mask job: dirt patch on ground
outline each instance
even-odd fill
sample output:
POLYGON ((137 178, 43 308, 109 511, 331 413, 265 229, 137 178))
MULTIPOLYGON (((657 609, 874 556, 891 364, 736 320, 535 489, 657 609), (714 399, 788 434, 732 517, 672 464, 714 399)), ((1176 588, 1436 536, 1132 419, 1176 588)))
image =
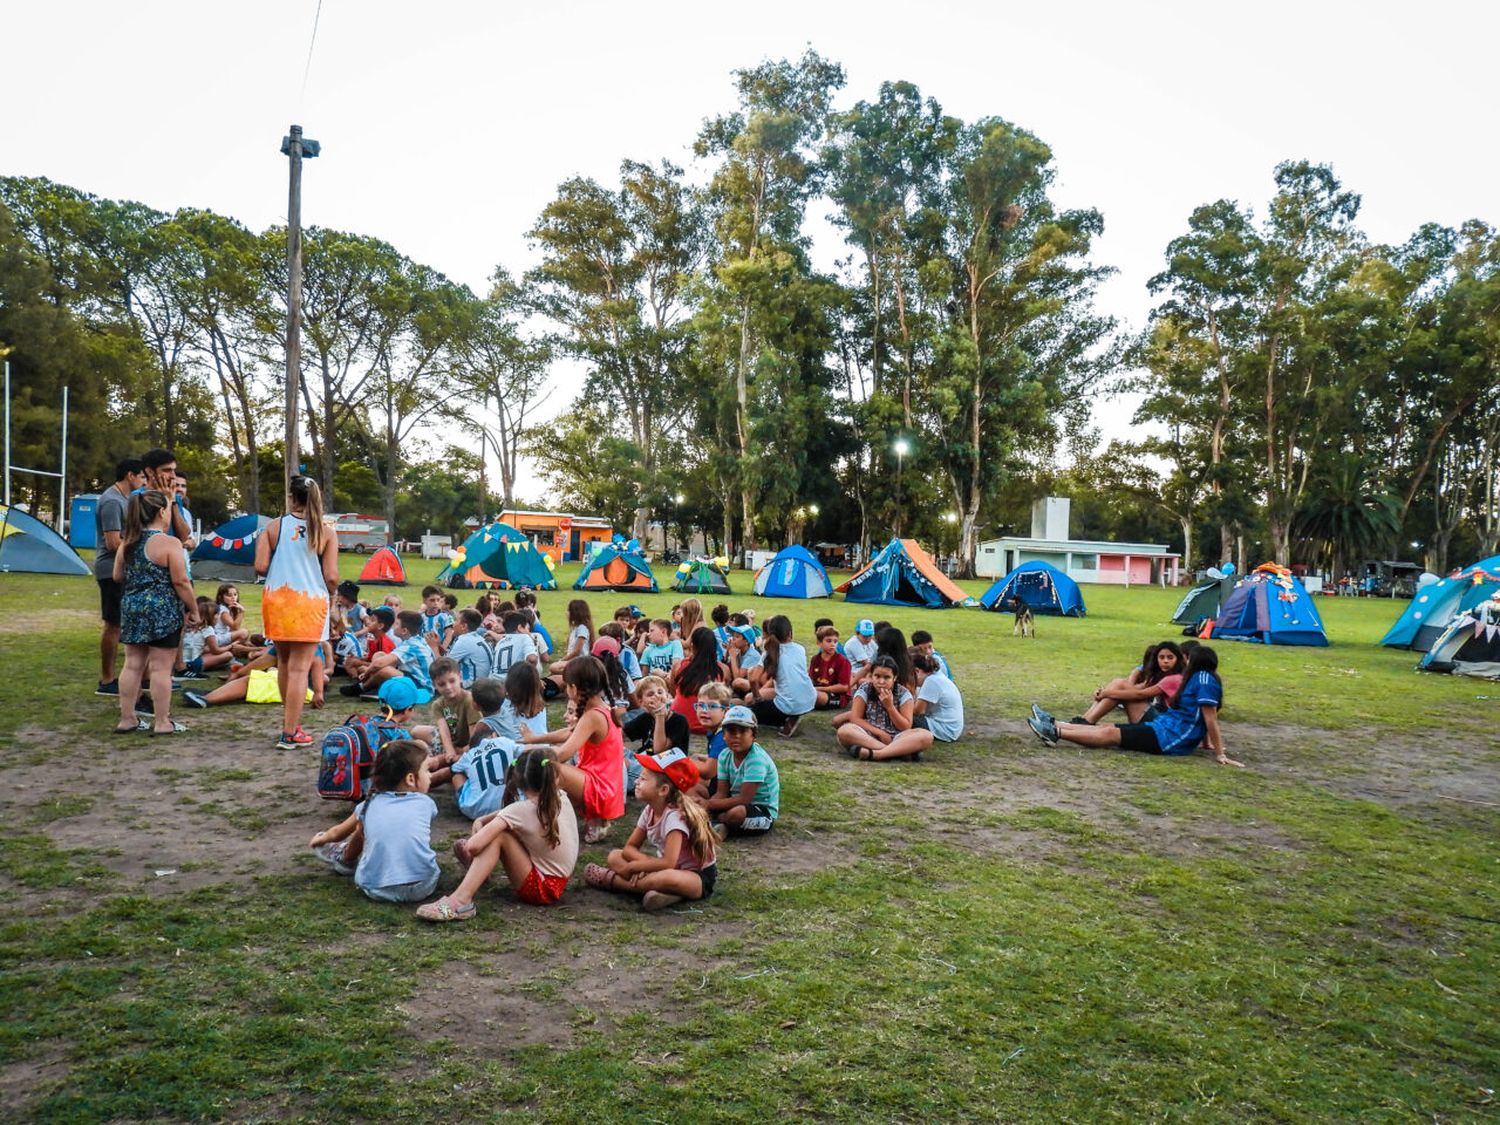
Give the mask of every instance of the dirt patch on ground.
MULTIPOLYGON (((729 845, 721 864, 721 887, 732 895, 737 879, 771 892, 926 841, 1016 863, 1069 867, 1075 849, 1105 840, 1149 854, 1180 857, 1298 852, 1307 845, 1269 824, 1149 810, 1135 757, 1038 743, 1020 720, 986 718, 973 724, 971 741, 930 751, 921 763, 857 764, 840 755, 820 715, 793 741, 766 740, 787 774, 835 782, 842 802, 838 817, 784 803, 784 820, 768 838, 729 845)), ((103 892, 169 897, 207 886, 248 887, 260 876, 330 877, 305 848, 309 836, 348 814, 348 806, 319 800, 314 790, 316 753, 272 750, 274 709, 238 707, 178 715, 195 729, 177 738, 93 735, 102 774, 89 783, 63 771, 71 756, 37 755, 13 768, 0 801, 0 816, 16 832, 41 835, 76 862, 101 865, 110 875, 59 886, 17 883, 5 887, 17 907, 56 910, 103 892)), ((418 990, 403 1008, 415 1037, 481 1053, 500 1038, 514 1048, 572 1045, 584 1029, 659 1013, 662 986, 675 989, 683 1012, 697 1011, 694 996, 711 997, 714 974, 751 971, 753 930, 729 903, 689 904, 644 921, 646 940, 625 945, 596 939, 637 908, 633 901, 587 890, 579 875, 563 904, 543 912, 520 904, 502 887, 490 887, 480 900, 483 925, 522 938, 451 965, 444 989, 418 990)), ((1341 798, 1364 799, 1419 818, 1493 823, 1500 800, 1500 744, 1472 723, 1432 736, 1233 724, 1231 745, 1268 784, 1293 783, 1341 798)), ((66 1075, 66 1054, 55 1051, 0 1069, 0 1093, 16 1101, 66 1075)), ((439 792, 434 837, 450 888, 458 876, 446 847, 470 829, 448 792, 439 792)), ((320 731, 354 709, 338 702, 309 720, 320 731)), ((621 845, 635 820, 634 804, 606 842, 621 845)), ((18 742, 42 747, 57 737, 34 725, 18 742)), ((1187 771, 1220 768, 1198 757, 1173 764, 1187 771)), ((108 724, 108 710, 100 700, 98 728, 108 724)), ((1431 940, 1394 930, 1393 940, 1431 940)))

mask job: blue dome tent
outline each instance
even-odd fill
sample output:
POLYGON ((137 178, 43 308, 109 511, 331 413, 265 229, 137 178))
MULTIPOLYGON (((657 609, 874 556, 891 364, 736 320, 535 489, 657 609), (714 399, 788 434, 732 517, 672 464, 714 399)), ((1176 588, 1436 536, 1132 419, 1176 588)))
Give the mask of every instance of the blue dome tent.
POLYGON ((1380 641, 1381 645, 1428 652, 1453 619, 1486 601, 1500 588, 1500 554, 1477 562, 1433 583, 1419 588, 1403 614, 1380 641))
POLYGON ((1299 580, 1286 568, 1268 562, 1257 568, 1240 581, 1225 601, 1211 632, 1215 639, 1240 640, 1278 645, 1325 646, 1329 643, 1316 605, 1299 580))
POLYGON ((943 574, 923 548, 914 540, 893 539, 865 567, 836 589, 845 593, 847 602, 942 608, 974 604, 972 599, 943 574))
POLYGON ((39 573, 91 577, 91 567, 51 528, 20 509, 0 504, 0 572, 39 573))
POLYGON ((1086 609, 1078 584, 1063 571, 1040 559, 1020 564, 991 586, 980 598, 980 603, 985 609, 1002 612, 1009 611, 1011 599, 1018 598, 1036 614, 1084 617, 1086 609))
POLYGON ((257 581, 254 569, 255 540, 270 521, 268 517, 252 514, 237 517, 226 522, 204 537, 191 555, 191 572, 194 580, 247 583, 257 581))
POLYGON ((755 575, 753 592, 758 596, 806 599, 829 597, 832 593, 832 585, 823 567, 813 555, 800 545, 791 545, 782 550, 755 575))

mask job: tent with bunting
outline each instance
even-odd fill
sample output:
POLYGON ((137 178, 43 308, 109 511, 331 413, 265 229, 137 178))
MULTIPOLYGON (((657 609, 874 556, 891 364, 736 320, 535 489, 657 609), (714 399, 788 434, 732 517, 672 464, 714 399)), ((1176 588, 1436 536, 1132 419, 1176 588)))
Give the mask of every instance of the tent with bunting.
POLYGON ((377 585, 404 586, 408 584, 403 562, 393 547, 388 545, 379 548, 367 560, 356 581, 361 585, 377 585))
POLYGON ((1418 664, 1418 670, 1500 680, 1500 593, 1496 593, 1492 598, 1454 617, 1434 642, 1418 664))
POLYGON ((679 592, 708 595, 727 595, 732 593, 727 574, 728 559, 714 560, 699 557, 687 560, 678 566, 672 588, 679 592))
POLYGON ((501 588, 556 589, 551 557, 539 551, 527 536, 512 526, 498 521, 481 526, 458 548, 449 553, 449 562, 436 577, 436 583, 453 588, 501 588))
POLYGON ((659 588, 648 562, 639 549, 631 549, 630 544, 617 541, 601 547, 587 559, 573 589, 581 590, 611 590, 642 593, 658 593, 659 588))
POLYGON ((1225 600, 1210 633, 1216 639, 1249 641, 1274 645, 1325 646, 1329 643, 1315 603, 1303 585, 1289 569, 1267 562, 1241 579, 1225 600))
POLYGON ((832 585, 822 564, 803 546, 794 544, 785 548, 757 572, 754 581, 754 593, 759 596, 807 599, 829 597, 832 593, 832 585))
POLYGON ((991 586, 980 598, 980 604, 986 609, 999 612, 1013 611, 1012 601, 1017 598, 1035 614, 1082 617, 1086 615, 1086 607, 1077 583, 1063 571, 1042 560, 1034 560, 1020 564, 991 586))
POLYGON ((202 539, 191 555, 191 572, 194 580, 229 582, 255 582, 257 577, 254 570, 255 541, 271 521, 268 517, 249 513, 227 521, 202 539))
POLYGON ((973 605, 975 601, 944 575, 924 549, 914 540, 893 538, 867 565, 838 587, 848 602, 938 608, 973 605))
POLYGON ((0 573, 38 573, 89 577, 93 574, 90 566, 52 528, 17 508, 0 504, 0 573))
POLYGON ((1408 606, 1381 641, 1381 645, 1427 652, 1453 619, 1490 599, 1500 588, 1500 554, 1459 569, 1435 581, 1425 578, 1408 606))

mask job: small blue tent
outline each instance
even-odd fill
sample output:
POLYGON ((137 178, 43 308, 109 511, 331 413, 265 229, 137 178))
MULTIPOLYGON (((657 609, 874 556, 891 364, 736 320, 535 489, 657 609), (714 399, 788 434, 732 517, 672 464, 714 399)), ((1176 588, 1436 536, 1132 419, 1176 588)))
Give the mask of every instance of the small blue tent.
POLYGON ((1486 601, 1500 588, 1500 554, 1472 564, 1418 590, 1403 614, 1380 641, 1383 646, 1407 648, 1423 652, 1430 651, 1438 638, 1454 618, 1486 601))
POLYGON ((832 585, 823 567, 813 555, 800 545, 791 545, 782 550, 755 575, 754 592, 758 596, 806 599, 829 597, 832 593, 832 585))
POLYGON ((203 538, 193 552, 191 558, 191 572, 194 580, 216 580, 222 582, 254 582, 257 578, 254 570, 255 540, 270 522, 268 517, 251 514, 237 517, 228 521, 203 538))
POLYGON ((0 572, 39 573, 89 577, 93 574, 90 566, 51 528, 20 509, 0 504, 0 572))
POLYGON ((1325 646, 1329 644, 1320 616, 1312 598, 1297 578, 1285 568, 1267 562, 1240 581, 1225 600, 1211 631, 1215 639, 1240 640, 1279 645, 1325 646))
POLYGON ((980 604, 986 609, 1003 612, 1011 610, 1010 600, 1017 597, 1036 614, 1071 616, 1085 616, 1086 608, 1077 583, 1063 571, 1041 560, 1022 563, 996 582, 980 597, 980 604))
POLYGON ((924 549, 914 540, 893 539, 865 567, 836 589, 845 593, 847 602, 942 608, 974 604, 973 600, 944 575, 924 549))

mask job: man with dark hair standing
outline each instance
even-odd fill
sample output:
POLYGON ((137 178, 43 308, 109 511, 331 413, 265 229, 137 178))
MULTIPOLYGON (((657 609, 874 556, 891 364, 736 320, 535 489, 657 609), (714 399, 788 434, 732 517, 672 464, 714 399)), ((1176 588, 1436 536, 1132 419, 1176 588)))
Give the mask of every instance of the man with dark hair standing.
POLYGON ((146 483, 143 461, 134 457, 121 460, 117 467, 116 482, 101 493, 96 506, 96 556, 94 571, 100 590, 101 617, 104 623, 100 642, 101 672, 96 694, 110 696, 119 695, 115 668, 120 636, 120 602, 122 587, 113 580, 114 557, 120 543, 128 496, 146 483))
MULTIPOLYGON (((177 470, 175 453, 167 449, 155 448, 147 451, 141 459, 144 466, 145 480, 143 488, 162 491, 169 497, 175 497, 177 470)), ((171 533, 186 545, 191 541, 191 528, 180 505, 173 503, 172 508, 171 533)))

